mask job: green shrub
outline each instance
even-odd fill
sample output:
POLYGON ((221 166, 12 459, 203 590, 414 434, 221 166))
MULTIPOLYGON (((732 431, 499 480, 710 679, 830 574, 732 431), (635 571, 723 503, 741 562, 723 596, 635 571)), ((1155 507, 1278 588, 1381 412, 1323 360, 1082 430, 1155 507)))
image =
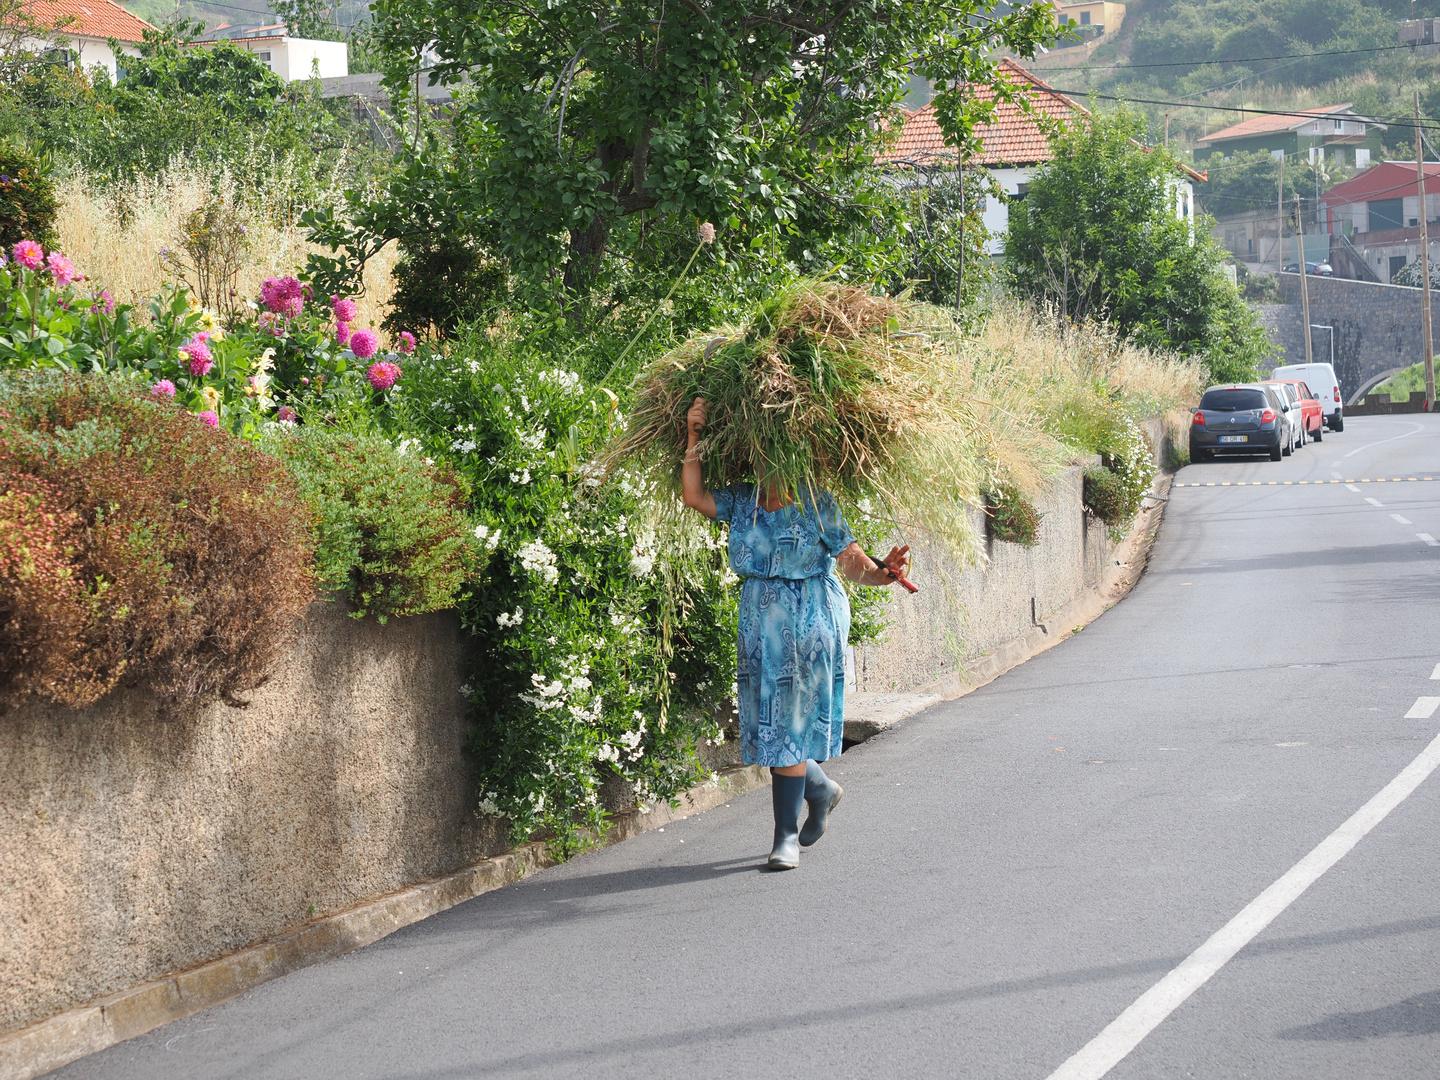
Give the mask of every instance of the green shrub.
POLYGON ((993 490, 985 493, 985 510, 989 520, 990 533, 994 539, 1027 547, 1034 547, 1039 541, 1040 512, 1017 488, 1003 484, 998 490, 993 490))
POLYGON ((459 327, 482 318, 491 312, 505 292, 506 276, 504 266, 463 242, 442 239, 434 243, 409 247, 392 272, 394 286, 390 314, 382 321, 382 328, 394 337, 406 330, 421 336, 443 339, 453 336, 459 327))
POLYGON ((1084 505, 1098 518, 1112 528, 1121 526, 1130 520, 1129 501, 1124 479, 1103 465, 1087 468, 1084 473, 1083 494, 1084 505))
POLYGON ((49 158, 33 154, 21 146, 6 140, 0 142, 0 245, 8 256, 11 246, 22 239, 33 239, 48 247, 54 242, 55 224, 59 203, 51 176, 49 158))
POLYGON ((372 614, 382 625, 390 616, 404 616, 453 607, 460 590, 475 574, 477 552, 464 518, 465 490, 453 472, 427 464, 416 452, 400 453, 382 436, 329 430, 322 427, 274 424, 261 439, 261 446, 285 462, 297 478, 300 493, 314 508, 320 522, 315 559, 316 580, 322 589, 343 591, 357 619, 372 614))
POLYGON ((32 695, 69 708, 89 707, 120 683, 142 682, 164 697, 180 698, 245 690, 261 681, 313 595, 311 516, 288 473, 276 460, 116 375, 25 372, 0 380, 0 710, 21 704, 32 695))

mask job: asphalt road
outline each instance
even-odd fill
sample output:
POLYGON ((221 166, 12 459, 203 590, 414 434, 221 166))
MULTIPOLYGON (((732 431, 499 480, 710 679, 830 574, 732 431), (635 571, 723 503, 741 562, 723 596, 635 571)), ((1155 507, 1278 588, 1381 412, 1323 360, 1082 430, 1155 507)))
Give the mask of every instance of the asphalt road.
MULTIPOLYGON (((828 834, 790 874, 762 872, 772 823, 765 791, 475 899, 353 954, 264 985, 238 999, 80 1061, 54 1075, 75 1078, 816 1077, 1047 1078, 1200 946, 1384 789, 1440 734, 1440 716, 1406 719, 1419 697, 1440 696, 1440 604, 1436 603, 1440 550, 1416 535, 1440 536, 1440 482, 1175 488, 1149 570, 1128 598, 1080 634, 965 698, 938 706, 845 755, 832 769, 847 789, 828 834)), ((1440 776, 1429 777, 1140 1041, 1107 1075, 1119 1078, 1408 1078, 1440 1076, 1440 776)), ((1359 418, 1287 460, 1212 463, 1183 469, 1179 482, 1440 476, 1440 417, 1359 418)))

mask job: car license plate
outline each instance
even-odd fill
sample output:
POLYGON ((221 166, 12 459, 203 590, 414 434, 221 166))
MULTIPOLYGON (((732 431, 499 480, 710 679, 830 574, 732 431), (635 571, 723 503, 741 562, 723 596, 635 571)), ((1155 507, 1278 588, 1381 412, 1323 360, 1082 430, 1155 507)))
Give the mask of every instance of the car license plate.
POLYGON ((1248 441, 1248 436, 1244 435, 1223 435, 1218 438, 1221 443, 1244 443, 1248 441))

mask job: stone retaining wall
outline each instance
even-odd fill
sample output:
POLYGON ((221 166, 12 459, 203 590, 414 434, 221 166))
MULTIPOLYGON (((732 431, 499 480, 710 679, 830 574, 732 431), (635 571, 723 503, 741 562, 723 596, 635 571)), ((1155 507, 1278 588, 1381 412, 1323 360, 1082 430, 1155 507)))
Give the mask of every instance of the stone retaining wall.
MULTIPOLYGON (((1380 375, 1422 361, 1422 294, 1420 289, 1312 275, 1308 279, 1311 325, 1334 327, 1334 365, 1346 403, 1373 384, 1380 375)), ((1256 306, 1273 342, 1283 348, 1283 361, 1277 351, 1274 363, 1297 364, 1306 361, 1299 274, 1289 273, 1277 277, 1284 304, 1256 306)), ((1318 362, 1330 361, 1330 331, 1314 330, 1312 340, 1313 359, 1318 362)), ((1433 321, 1440 329, 1440 289, 1432 292, 1433 321)))

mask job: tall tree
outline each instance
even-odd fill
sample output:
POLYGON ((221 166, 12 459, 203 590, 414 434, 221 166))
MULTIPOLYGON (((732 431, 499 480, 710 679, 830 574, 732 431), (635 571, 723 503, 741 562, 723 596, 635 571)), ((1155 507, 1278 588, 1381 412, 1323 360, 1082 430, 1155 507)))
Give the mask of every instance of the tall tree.
MULTIPOLYGON (((528 280, 560 286, 568 299, 593 291, 608 257, 631 259, 655 231, 680 236, 704 220, 721 227, 721 246, 738 256, 753 250, 814 267, 841 253, 877 211, 875 153, 893 124, 912 71, 940 80, 997 81, 990 49, 1004 47, 1025 56, 1055 36, 1048 5, 977 0, 590 0, 376 0, 375 31, 392 60, 386 79, 400 113, 424 119, 413 98, 424 83, 458 88, 447 129, 427 145, 417 137, 413 159, 382 200, 354 207, 370 241, 442 233, 474 236, 528 280)), ((954 101, 944 89, 942 119, 953 137, 961 140, 992 104, 954 101)), ((373 246, 351 240, 360 255, 373 246)))
POLYGON ((1176 214, 1182 166, 1163 149, 1143 146, 1144 118, 1134 111, 1122 110, 1078 123, 1054 139, 1055 158, 1032 179, 1026 199, 1011 211, 1006 253, 1010 273, 1021 291, 1054 305, 1069 319, 1105 318, 1143 344, 1203 358, 1216 380, 1254 378, 1258 362, 1270 351, 1263 327, 1222 271, 1224 253, 1210 235, 1211 220, 1201 214, 1187 219, 1176 214))

